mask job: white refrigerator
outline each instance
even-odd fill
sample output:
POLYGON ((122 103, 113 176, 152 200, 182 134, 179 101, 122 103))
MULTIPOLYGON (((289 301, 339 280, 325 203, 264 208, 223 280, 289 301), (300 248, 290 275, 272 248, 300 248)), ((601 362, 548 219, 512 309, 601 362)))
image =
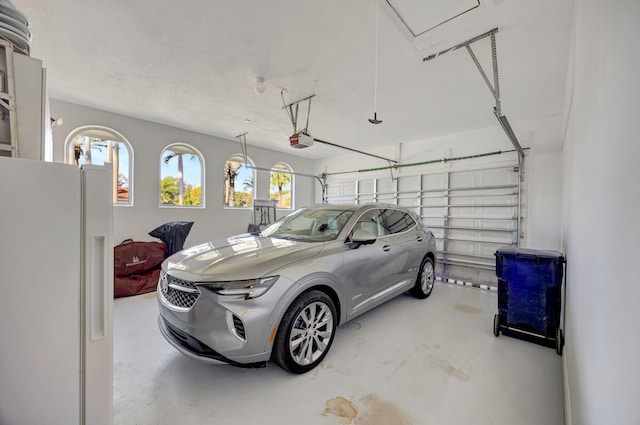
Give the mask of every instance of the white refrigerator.
POLYGON ((73 165, 0 157, 0 425, 62 424, 67 425, 108 425, 112 424, 113 382, 113 313, 112 171, 110 166, 87 166, 81 169, 73 165))

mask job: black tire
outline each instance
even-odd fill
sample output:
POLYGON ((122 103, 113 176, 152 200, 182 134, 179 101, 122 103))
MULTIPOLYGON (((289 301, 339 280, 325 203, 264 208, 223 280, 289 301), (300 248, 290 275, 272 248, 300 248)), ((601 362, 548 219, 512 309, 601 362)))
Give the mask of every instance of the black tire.
POLYGON ((562 330, 559 327, 556 331, 556 351, 558 355, 562 355, 564 343, 564 339, 562 330))
POLYGON ((493 327, 493 331, 495 336, 498 337, 500 333, 500 318, 499 314, 495 314, 494 319, 493 327))
POLYGON ((433 289, 435 282, 435 270, 433 261, 429 256, 425 256, 421 263, 419 272, 414 287, 409 290, 410 295, 416 298, 423 299, 429 297, 433 289))
POLYGON ((290 305, 281 322, 276 335, 271 359, 288 372, 298 374, 306 373, 317 366, 324 358, 328 352, 334 339, 335 331, 338 320, 335 305, 329 296, 322 292, 314 290, 303 294, 290 305))

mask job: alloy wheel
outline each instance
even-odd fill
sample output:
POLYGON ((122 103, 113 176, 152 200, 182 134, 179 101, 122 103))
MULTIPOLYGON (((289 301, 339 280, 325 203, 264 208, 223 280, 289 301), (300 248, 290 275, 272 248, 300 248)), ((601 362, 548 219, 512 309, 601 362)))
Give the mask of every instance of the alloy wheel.
POLYGON ((313 363, 319 359, 328 348, 334 330, 333 321, 334 320, 332 310, 324 303, 320 301, 316 301, 305 306, 294 319, 288 343, 291 356, 294 361, 300 365, 308 365, 313 363))
POLYGON ((434 270, 432 262, 426 261, 423 266, 421 277, 421 286, 424 293, 426 294, 430 293, 433 287, 435 278, 434 270))

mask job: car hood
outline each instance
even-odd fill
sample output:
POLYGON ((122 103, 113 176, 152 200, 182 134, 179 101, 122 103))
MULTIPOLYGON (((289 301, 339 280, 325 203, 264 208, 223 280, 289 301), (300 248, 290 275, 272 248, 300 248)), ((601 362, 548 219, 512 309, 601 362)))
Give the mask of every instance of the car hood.
POLYGON ((195 246, 179 252, 166 259, 162 268, 178 278, 198 282, 210 281, 250 279, 277 274, 277 270, 288 265, 314 256, 322 251, 324 243, 308 243, 276 238, 255 236, 247 234, 230 237, 195 246))

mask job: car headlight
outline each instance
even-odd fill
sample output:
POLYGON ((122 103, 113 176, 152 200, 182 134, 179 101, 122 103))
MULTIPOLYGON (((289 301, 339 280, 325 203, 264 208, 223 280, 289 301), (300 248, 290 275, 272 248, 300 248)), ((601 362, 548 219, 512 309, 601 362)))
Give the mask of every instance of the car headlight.
POLYGON ((220 295, 244 295, 245 299, 251 299, 259 297, 270 289, 280 276, 272 276, 269 277, 245 280, 232 281, 210 282, 198 284, 199 287, 204 288, 220 295))

